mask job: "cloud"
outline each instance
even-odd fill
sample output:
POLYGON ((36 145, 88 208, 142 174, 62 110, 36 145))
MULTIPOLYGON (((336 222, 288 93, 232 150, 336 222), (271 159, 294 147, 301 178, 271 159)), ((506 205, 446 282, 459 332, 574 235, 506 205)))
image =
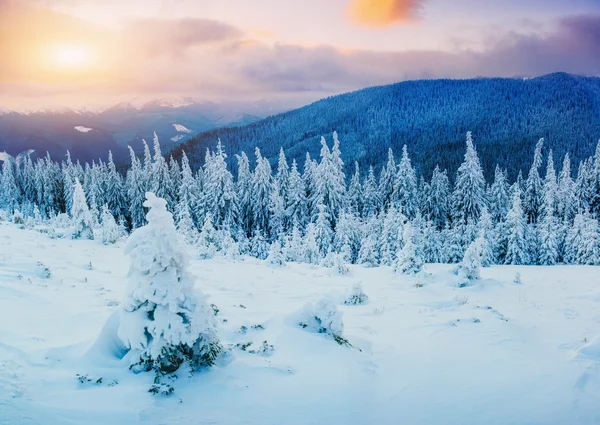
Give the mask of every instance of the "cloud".
POLYGON ((243 34, 241 30, 225 23, 213 20, 192 18, 176 19, 154 19, 141 19, 130 21, 126 24, 123 36, 123 40, 142 50, 150 56, 167 55, 179 56, 190 47, 204 44, 236 39, 240 38, 243 34))
POLYGON ((404 23, 415 19, 422 7, 425 0, 352 0, 348 7, 348 11, 352 19, 357 23, 361 25, 378 27, 404 23))
POLYGON ((533 76, 559 71, 588 75, 600 75, 600 15, 573 16, 557 21, 550 32, 531 34, 507 33, 490 39, 482 38, 484 46, 477 50, 388 52, 363 50, 346 50, 333 47, 275 43, 271 40, 264 41, 251 31, 247 33, 223 22, 199 19, 166 20, 162 19, 127 21, 119 28, 100 28, 80 20, 54 13, 38 19, 28 11, 20 14, 20 20, 5 19, 6 9, 0 9, 0 57, 4 58, 0 71, 0 105, 8 108, 17 107, 35 108, 52 102, 75 106, 107 103, 125 97, 158 97, 166 95, 184 95, 208 98, 277 98, 313 100, 326 96, 372 86, 413 79, 533 76), (45 65, 35 56, 45 41, 74 38, 90 44, 99 58, 93 69, 86 75, 77 75, 42 73, 45 65), (23 24, 33 17, 35 25, 23 24))

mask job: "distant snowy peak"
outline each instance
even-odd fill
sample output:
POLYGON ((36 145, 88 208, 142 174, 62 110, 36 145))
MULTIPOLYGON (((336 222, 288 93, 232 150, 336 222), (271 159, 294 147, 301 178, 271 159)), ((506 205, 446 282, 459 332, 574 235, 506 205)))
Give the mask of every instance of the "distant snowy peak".
POLYGON ((169 98, 162 98, 150 101, 143 104, 142 109, 165 108, 180 108, 194 105, 198 102, 196 99, 189 97, 171 97, 169 98))
POLYGON ((87 127, 81 126, 75 126, 74 128, 75 130, 83 133, 87 133, 95 129, 87 127))
POLYGON ((192 133, 193 131, 180 124, 172 124, 176 131, 179 132, 188 133, 192 133))
POLYGON ((177 142, 185 138, 186 136, 180 134, 170 138, 171 141, 176 142, 177 142))

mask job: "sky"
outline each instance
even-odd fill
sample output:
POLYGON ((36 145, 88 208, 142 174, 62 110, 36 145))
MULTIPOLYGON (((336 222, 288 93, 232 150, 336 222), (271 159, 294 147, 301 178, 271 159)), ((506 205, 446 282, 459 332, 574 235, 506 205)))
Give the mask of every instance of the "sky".
POLYGON ((600 0, 204 0, 0 0, 0 109, 33 110, 64 107, 94 109, 130 99, 151 99, 180 96, 214 100, 238 100, 275 99, 296 104, 306 103, 323 97, 370 86, 423 78, 528 77, 561 71, 585 75, 600 75, 600 0))

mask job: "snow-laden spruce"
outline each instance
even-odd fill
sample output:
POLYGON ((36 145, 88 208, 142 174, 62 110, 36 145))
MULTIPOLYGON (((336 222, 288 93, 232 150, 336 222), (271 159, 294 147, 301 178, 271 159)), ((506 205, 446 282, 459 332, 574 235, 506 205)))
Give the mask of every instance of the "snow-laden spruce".
POLYGON ((93 223, 92 216, 88 207, 83 189, 78 179, 75 181, 72 199, 71 216, 73 224, 72 237, 75 239, 94 239, 93 230, 93 223))
POLYGON ((506 170, 496 167, 492 183, 485 181, 472 133, 467 133, 464 160, 455 174, 436 167, 430 176, 419 175, 411 160, 408 146, 404 146, 398 163, 390 148, 385 165, 378 169, 366 164, 364 176, 356 162, 349 182, 342 158, 343 139, 333 133, 333 146, 323 137, 318 160, 307 154, 303 168, 294 161, 289 165, 284 151, 280 149, 276 168, 256 149, 254 165, 243 152, 237 155, 237 172, 235 178, 229 169, 226 147, 218 140, 215 149, 207 149, 203 165, 195 156, 191 164, 184 152, 178 160, 164 157, 156 135, 151 148, 143 141, 144 155, 139 160, 131 148, 131 165, 123 179, 109 152, 107 161, 100 160, 84 165, 72 161, 68 153, 61 162, 53 161, 48 154, 33 161, 28 155, 19 162, 4 162, 0 182, 0 216, 13 217, 19 210, 26 227, 36 227, 54 237, 71 237, 70 227, 76 227, 75 237, 88 237, 102 228, 102 206, 107 205, 116 223, 131 231, 145 224, 143 204, 146 191, 153 190, 166 199, 169 210, 174 211, 178 230, 202 258, 228 254, 232 244, 237 244, 237 254, 266 259, 275 240, 282 245, 286 260, 320 264, 326 257, 341 253, 345 262, 365 267, 394 266, 403 244, 403 223, 412 225, 415 246, 423 262, 459 263, 480 229, 484 229, 483 266, 494 264, 550 264, 563 263, 600 264, 598 225, 600 214, 600 142, 594 155, 578 164, 576 176, 572 176, 570 156, 565 154, 560 172, 554 168, 552 151, 544 159, 543 140, 539 140, 533 152, 533 161, 527 175, 509 176, 506 170), (73 191, 78 181, 84 193, 73 191), (73 217, 66 225, 66 213, 73 217))
POLYGON ((160 373, 172 373, 183 364, 187 363, 193 368, 213 365, 221 349, 213 320, 213 312, 202 296, 194 291, 194 277, 187 271, 188 261, 181 236, 177 233, 172 216, 166 209, 167 202, 151 193, 146 193, 145 207, 149 208, 146 218, 148 224, 135 230, 129 238, 125 251, 131 258, 127 294, 122 307, 118 335, 129 350, 127 356, 134 371, 145 371, 154 370, 160 373))
POLYGON ((408 222, 404 227, 404 232, 403 236, 404 244, 402 248, 398 252, 396 262, 394 265, 394 270, 398 273, 416 275, 423 269, 423 262, 417 246, 414 242, 414 235, 412 225, 408 222))

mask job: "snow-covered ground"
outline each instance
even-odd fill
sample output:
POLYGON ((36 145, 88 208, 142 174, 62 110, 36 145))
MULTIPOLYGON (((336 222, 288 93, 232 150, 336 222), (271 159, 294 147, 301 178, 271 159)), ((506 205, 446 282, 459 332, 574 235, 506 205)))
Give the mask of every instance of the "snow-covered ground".
POLYGON ((487 424, 600 424, 600 342, 589 344, 600 331, 600 267, 577 266, 532 267, 506 266, 482 269, 482 280, 470 287, 458 288, 450 265, 427 265, 429 274, 421 288, 414 287, 414 278, 395 275, 389 267, 370 269, 352 266, 349 275, 336 275, 330 269, 295 263, 276 269, 250 257, 237 262, 218 258, 191 262, 197 285, 219 309, 217 317, 222 341, 232 352, 211 369, 173 382, 175 393, 170 396, 153 396, 147 392, 154 377, 150 373, 135 375, 120 361, 103 355, 93 345, 112 312, 119 308, 127 278, 128 260, 123 253, 123 242, 105 247, 98 241, 61 240, 0 222, 0 424, 175 424, 487 424), (298 326, 297 314, 307 304, 325 296, 339 302, 344 322, 344 336, 355 348, 341 346, 323 334, 310 333, 298 326), (340 304, 353 286, 359 282, 370 299, 366 305, 348 306, 340 304), (264 340, 275 349, 258 355, 249 352, 260 348, 264 340), (516 271, 521 273, 522 285, 513 282, 516 271))

